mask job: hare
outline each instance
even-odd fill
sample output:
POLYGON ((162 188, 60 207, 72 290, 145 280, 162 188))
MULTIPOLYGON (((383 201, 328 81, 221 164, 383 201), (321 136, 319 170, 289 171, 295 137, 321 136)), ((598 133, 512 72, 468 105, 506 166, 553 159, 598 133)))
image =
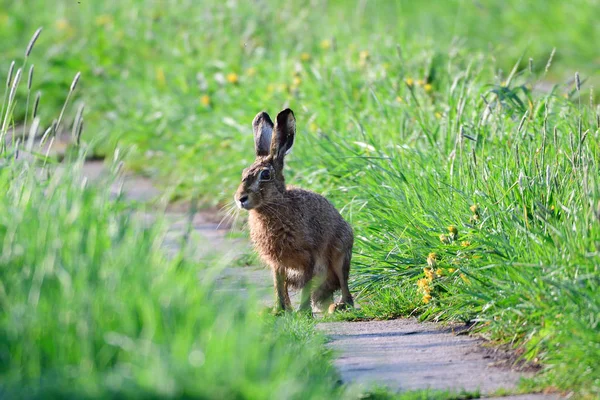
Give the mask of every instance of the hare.
POLYGON ((290 151, 294 143, 295 133, 295 118, 292 110, 286 109, 277 114, 275 125, 265 111, 257 114, 252 123, 253 127, 256 158, 253 164, 243 171, 241 183, 235 195, 235 201, 238 207, 249 211, 250 236, 255 248, 262 259, 272 270, 276 296, 275 311, 291 310, 292 307, 287 288, 302 288, 299 311, 311 311, 311 307, 323 311, 328 308, 330 312, 353 305, 353 298, 349 290, 348 281, 354 238, 352 228, 326 198, 313 192, 293 187, 286 187, 283 172, 284 158, 290 151), (341 288, 341 302, 333 303, 333 292, 341 288))

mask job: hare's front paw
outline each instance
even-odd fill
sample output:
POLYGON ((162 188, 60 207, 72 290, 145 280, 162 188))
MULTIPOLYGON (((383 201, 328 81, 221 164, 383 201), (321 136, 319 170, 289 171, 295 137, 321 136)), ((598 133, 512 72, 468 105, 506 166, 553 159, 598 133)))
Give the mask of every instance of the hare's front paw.
POLYGON ((352 307, 351 306, 351 305, 347 303, 343 302, 335 302, 337 303, 333 303, 329 306, 328 311, 329 314, 333 314, 336 311, 346 310, 352 307))

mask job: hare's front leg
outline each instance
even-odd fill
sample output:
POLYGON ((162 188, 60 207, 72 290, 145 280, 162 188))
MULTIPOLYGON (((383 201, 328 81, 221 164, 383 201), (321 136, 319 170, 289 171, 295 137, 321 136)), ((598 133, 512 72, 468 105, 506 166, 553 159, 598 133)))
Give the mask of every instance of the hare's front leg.
POLYGON ((272 269, 273 273, 275 290, 276 296, 276 301, 275 310, 276 312, 288 310, 291 310, 291 302, 289 297, 287 279, 286 281, 285 268, 280 268, 274 267, 272 269))

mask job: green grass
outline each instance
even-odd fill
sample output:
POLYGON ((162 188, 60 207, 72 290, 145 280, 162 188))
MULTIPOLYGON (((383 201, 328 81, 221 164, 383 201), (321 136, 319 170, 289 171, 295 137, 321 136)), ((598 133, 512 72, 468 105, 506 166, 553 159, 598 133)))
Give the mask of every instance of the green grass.
MULTIPOLYGON (((413 2, 314 2, 310 9, 301 2, 179 2, 175 3, 127 1, 110 4, 58 1, 54 7, 35 0, 24 2, 0 2, 1 70, 5 71, 13 58, 21 65, 24 44, 39 25, 45 28, 29 61, 36 64, 36 78, 30 96, 41 90, 40 131, 45 130, 60 111, 73 76, 80 70, 83 78, 72 99, 73 110, 85 102, 83 143, 98 143, 90 151, 110 155, 116 146, 128 150, 127 167, 153 176, 174 189, 175 197, 199 196, 208 204, 223 204, 232 198, 241 170, 253 160, 250 120, 262 108, 274 114, 286 104, 294 109, 298 122, 298 141, 287 165, 290 182, 324 193, 336 203, 356 229, 354 290, 362 294, 363 310, 347 318, 385 318, 416 313, 423 319, 475 321, 480 334, 522 349, 525 358, 540 363, 544 367, 535 385, 570 390, 591 398, 600 392, 598 321, 600 317, 598 258, 599 229, 598 108, 591 86, 598 84, 599 61, 593 46, 600 38, 599 25, 591 17, 600 11, 595 2, 521 1, 437 1, 424 6, 413 2), (431 283, 424 270, 429 253, 437 254, 431 283), (442 242, 439 235, 449 235, 448 226, 456 226, 459 238, 442 242), (549 93, 533 90, 539 84, 557 84, 549 93), (575 70, 584 82, 579 91, 574 85, 575 70), (478 205, 476 219, 469 207, 478 205)), ((27 91, 18 91, 14 122, 17 126, 25 115, 27 91)), ((64 119, 64 128, 71 133, 74 111, 64 119)))
POLYGON ((0 398, 106 398, 110 397, 179 398, 307 398, 339 397, 342 391, 321 337, 313 332, 313 322, 295 318, 259 318, 258 301, 216 291, 213 282, 197 279, 204 267, 178 258, 167 259, 161 248, 165 229, 159 221, 150 228, 142 226, 129 206, 121 200, 110 201, 107 187, 82 187, 77 164, 69 164, 71 171, 62 174, 50 171, 50 179, 42 179, 31 164, 3 159, 5 163, 0 171, 0 204, 4 211, 0 217, 0 242, 3 246, 0 261, 0 382, 0 398))

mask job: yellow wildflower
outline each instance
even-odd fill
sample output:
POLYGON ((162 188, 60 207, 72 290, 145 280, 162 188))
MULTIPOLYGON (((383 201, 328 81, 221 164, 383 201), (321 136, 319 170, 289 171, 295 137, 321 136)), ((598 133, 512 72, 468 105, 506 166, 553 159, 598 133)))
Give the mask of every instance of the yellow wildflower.
POLYGON ((59 19, 55 22, 56 28, 60 31, 65 31, 69 30, 70 26, 69 22, 66 19, 62 18, 60 19, 59 19))
POLYGON ((424 90, 427 92, 431 92, 433 88, 431 84, 428 83, 424 85, 424 90))
POLYGON ((407 78, 406 77, 405 82, 408 86, 412 87, 414 83, 414 80, 411 78, 407 78))
POLYGON ((431 294, 428 293, 424 295, 422 299, 423 303, 428 304, 432 298, 431 294))
POLYGON ((471 244, 471 242, 469 241, 462 241, 461 244, 462 247, 469 247, 471 244))
POLYGON ((227 74, 226 78, 228 82, 232 84, 236 84, 239 82, 239 78, 237 74, 233 72, 227 74))
POLYGON ((457 270, 454 268, 449 268, 448 271, 449 273, 453 273, 457 270))
POLYGON ((292 82, 292 85, 297 87, 298 86, 300 85, 302 81, 300 77, 296 76, 296 78, 295 76, 292 82))
POLYGON ((436 277, 442 277, 444 272, 441 268, 437 268, 435 272, 436 277))
POLYGON ((438 112, 435 112, 434 116, 438 119, 441 119, 442 118, 442 114, 438 112))
POLYGON ((417 283, 418 288, 424 292, 430 292, 429 281, 427 278, 422 278, 418 280, 417 283))
POLYGON ((473 204, 475 205, 471 205, 470 208, 471 212, 475 214, 479 214, 479 208, 477 204, 473 204))
POLYGON ((250 77, 254 76, 256 73, 256 69, 253 67, 249 67, 246 71, 246 75, 250 77))
POLYGON ((206 107, 210 105, 210 98, 209 96, 205 94, 206 95, 201 96, 200 101, 201 104, 206 107))
POLYGON ((365 50, 364 50, 359 53, 359 58, 362 60, 367 60, 369 57, 369 52, 365 50))
POLYGON ((445 244, 450 243, 450 239, 447 235, 443 234, 440 234, 439 237, 440 241, 445 244))
POLYGON ((96 25, 101 26, 105 26, 113 23, 113 17, 107 14, 103 14, 96 17, 95 20, 96 25))
POLYGON ((427 258, 427 263, 431 268, 435 268, 437 264, 437 260, 438 258, 436 253, 433 252, 429 254, 427 258))
POLYGON ((461 272, 460 277, 465 283, 470 284, 470 281, 467 276, 463 273, 462 274, 461 272))
POLYGON ((166 79, 164 71, 162 67, 157 67, 155 72, 156 78, 157 81, 159 86, 165 86, 166 84, 166 79))
POLYGON ((397 95, 396 100, 398 103, 402 103, 405 101, 401 98, 403 97, 398 96, 397 95))
POLYGON ((433 281, 434 276, 434 272, 433 272, 432 268, 424 268, 424 273, 426 277, 429 282, 433 281))
POLYGON ((424 81, 423 79, 418 79, 420 80, 417 80, 416 84, 419 86, 423 86, 425 82, 424 81))
POLYGON ((312 132, 316 132, 318 129, 318 125, 316 123, 312 122, 309 125, 309 130, 312 132))
POLYGON ((311 57, 311 55, 309 53, 303 52, 300 56, 301 61, 305 62, 310 61, 311 57))
POLYGON ((323 50, 329 50, 332 46, 332 42, 330 40, 324 39, 326 40, 321 41, 320 46, 323 50))
POLYGON ((456 226, 450 225, 452 226, 448 226, 449 235, 452 240, 456 240, 458 237, 458 228, 457 230, 456 226))

